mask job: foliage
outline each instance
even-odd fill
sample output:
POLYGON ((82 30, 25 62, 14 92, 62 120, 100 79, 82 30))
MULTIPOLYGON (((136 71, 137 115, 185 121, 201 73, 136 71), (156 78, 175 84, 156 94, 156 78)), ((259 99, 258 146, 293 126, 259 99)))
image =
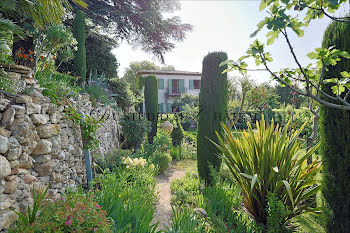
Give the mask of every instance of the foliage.
POLYGON ((120 168, 114 173, 110 174, 106 172, 99 176, 95 180, 96 184, 100 188, 95 191, 96 199, 102 207, 102 208, 106 210, 109 216, 113 219, 115 232, 120 233, 143 232, 154 232, 157 226, 158 225, 150 225, 154 215, 156 199, 155 186, 156 182, 154 176, 154 169, 150 166, 134 169, 120 168))
POLYGON ((141 89, 143 85, 137 85, 138 81, 137 78, 137 73, 141 71, 154 70, 174 70, 174 67, 169 65, 170 66, 164 66, 160 67, 156 65, 152 62, 145 60, 138 62, 131 62, 129 63, 129 67, 125 69, 124 76, 121 78, 127 81, 133 87, 137 87, 141 89))
MULTIPOLYGON (((322 192, 326 202, 331 211, 326 223, 326 228, 327 232, 347 232, 350 228, 350 198, 349 194, 350 190, 350 176, 349 172, 350 166, 350 149, 349 145, 350 137, 350 111, 332 109, 325 106, 321 106, 320 111, 320 132, 322 144, 321 145, 321 152, 323 163, 323 187, 322 192)), ((324 34, 322 46, 326 48, 330 46, 335 46, 334 48, 350 52, 350 41, 349 37, 350 23, 342 23, 334 22, 328 26, 324 34)), ((336 63, 338 64, 324 73, 325 78, 334 78, 341 79, 340 73, 344 70, 350 70, 350 61, 344 59, 336 63)), ((322 90, 333 97, 335 96, 332 91, 335 84, 327 83, 322 86, 322 90)), ((333 102, 333 101, 323 95, 323 99, 333 102)), ((341 96, 345 96, 344 92, 341 96)))
MULTIPOLYGON (((287 105, 292 104, 292 99, 293 97, 292 92, 288 87, 279 85, 276 85, 274 88, 275 93, 278 95, 278 102, 280 102, 282 104, 287 105)), ((297 109, 299 108, 306 102, 306 98, 304 96, 298 95, 296 93, 297 100, 295 106, 297 109)), ((299 89, 298 87, 297 89, 299 89)))
POLYGON ((174 146, 178 146, 183 142, 184 138, 184 131, 181 124, 179 116, 176 121, 176 125, 175 125, 173 130, 171 134, 172 140, 172 142, 174 146))
POLYGON ((107 105, 107 104, 111 104, 112 100, 111 96, 110 95, 106 90, 108 86, 108 81, 103 73, 100 75, 98 75, 96 69, 94 73, 90 70, 89 78, 87 79, 85 84, 83 87, 84 92, 86 92, 90 97, 92 99, 99 102, 99 103, 107 105))
POLYGON ((19 219, 17 226, 18 228, 22 229, 22 227, 28 227, 36 222, 37 222, 38 215, 43 206, 43 202, 45 198, 49 188, 49 186, 48 185, 45 189, 42 187, 38 187, 36 190, 34 186, 33 187, 32 191, 33 199, 33 204, 32 208, 28 205, 27 209, 27 213, 25 214, 15 211, 14 212, 18 215, 19 219))
POLYGON ((267 220, 267 233, 283 233, 292 232, 291 230, 287 228, 285 221, 288 215, 288 212, 282 201, 278 199, 278 197, 273 193, 269 193, 267 197, 267 206, 266 211, 268 215, 267 220))
POLYGON ((203 60, 203 66, 201 82, 201 90, 199 96, 199 110, 202 114, 199 114, 198 123, 197 147, 198 169, 200 177, 206 180, 207 183, 210 183, 209 168, 209 164, 213 165, 215 169, 219 169, 221 164, 221 160, 217 155, 218 150, 214 145, 209 143, 209 139, 216 141, 214 138, 215 132, 219 132, 219 134, 223 132, 220 126, 220 123, 225 120, 225 115, 227 111, 228 88, 227 73, 223 74, 224 68, 219 68, 220 63, 227 59, 227 54, 222 52, 216 52, 214 53, 209 53, 203 60))
POLYGON ((131 151, 129 150, 118 149, 114 149, 112 152, 104 154, 105 155, 98 155, 94 156, 99 167, 103 170, 110 169, 108 170, 112 171, 116 169, 122 165, 122 159, 123 157, 126 158, 130 156, 131 155, 131 151))
POLYGON ((43 91, 43 95, 44 95, 50 98, 51 102, 56 103, 60 102, 58 101, 63 101, 65 98, 74 97, 80 93, 81 92, 81 88, 79 88, 76 84, 76 80, 78 79, 74 77, 69 75, 66 75, 58 73, 53 73, 49 71, 38 71, 35 76, 38 81, 39 85, 43 88, 45 88, 43 91))
POLYGON ((267 9, 267 15, 258 25, 258 29, 250 36, 253 37, 266 26, 268 30, 267 35, 267 45, 273 44, 276 38, 280 35, 284 37, 297 68, 292 69, 288 68, 282 69, 278 72, 274 72, 269 65, 273 60, 270 52, 266 52, 264 44, 257 40, 252 43, 244 56, 240 57, 237 61, 228 60, 220 64, 229 66, 225 71, 237 70, 244 74, 248 72, 246 59, 254 58, 256 66, 263 65, 264 69, 271 74, 272 79, 276 80, 298 94, 305 96, 317 102, 322 105, 332 108, 350 110, 350 105, 345 96, 341 93, 350 93, 350 75, 345 69, 340 72, 339 78, 329 77, 327 78, 324 71, 332 69, 339 61, 350 58, 350 54, 346 51, 342 51, 329 44, 329 47, 317 48, 306 56, 314 62, 303 66, 296 55, 288 34, 289 30, 293 31, 301 38, 304 34, 304 28, 308 26, 313 19, 320 18, 325 15, 331 19, 340 22, 350 22, 349 16, 339 17, 331 15, 344 4, 347 0, 333 1, 325 1, 317 0, 305 1, 265 0, 261 0, 260 10, 267 9), (330 84, 333 92, 329 94, 322 90, 321 85, 324 81, 330 84), (299 14, 295 16, 289 13, 293 11, 302 11, 307 8, 305 19, 300 19, 299 14), (302 82, 305 86, 305 90, 299 90, 293 86, 295 82, 302 82), (325 95, 327 99, 323 98, 325 95))
POLYGON ((157 135, 157 131, 158 111, 158 82, 157 77, 153 75, 145 77, 145 82, 144 94, 145 98, 145 108, 146 116, 149 121, 151 121, 151 130, 148 136, 149 143, 153 143, 153 138, 157 135))
POLYGON ((117 77, 117 71, 119 64, 115 56, 111 52, 114 48, 118 46, 117 42, 113 39, 94 30, 91 29, 87 31, 86 38, 86 62, 87 70, 97 70, 97 73, 101 76, 102 72, 106 75, 107 79, 109 79, 117 77))
POLYGON ((50 25, 45 27, 45 28, 41 30, 37 30, 35 34, 35 55, 36 59, 35 60, 35 69, 37 70, 39 64, 41 64, 41 68, 38 70, 42 70, 49 66, 49 61, 56 60, 57 53, 61 53, 60 55, 63 60, 68 60, 72 58, 73 54, 67 54, 65 53, 70 53, 76 45, 77 43, 76 39, 73 37, 73 33, 66 27, 63 25, 50 25), (69 57, 62 57, 63 53, 69 57))
POLYGON ((190 159, 196 159, 196 144, 193 142, 189 142, 183 141, 179 146, 175 147, 174 146, 170 148, 170 153, 173 158, 173 159, 177 160, 190 159))
POLYGON ((198 105, 198 96, 185 93, 181 95, 180 98, 176 98, 174 101, 173 106, 181 107, 180 108, 181 111, 185 106, 185 105, 189 105, 191 108, 199 106, 198 105))
POLYGON ((65 113, 68 117, 69 119, 73 120, 74 124, 79 125, 80 125, 81 129, 81 133, 83 138, 83 144, 84 149, 94 149, 99 146, 99 142, 97 136, 97 131, 100 126, 104 123, 104 116, 103 116, 99 118, 95 118, 91 116, 85 115, 83 115, 71 106, 69 106, 67 111, 65 113))
POLYGON ((181 23, 180 17, 164 17, 165 13, 172 13, 180 6, 178 1, 164 2, 160 2, 155 0, 147 1, 140 0, 126 1, 115 0, 111 1, 103 0, 86 0, 87 4, 89 5, 89 9, 86 13, 87 17, 91 19, 93 24, 98 25, 107 30, 112 34, 116 36, 116 39, 125 39, 139 46, 144 50, 152 53, 164 62, 163 56, 165 52, 171 51, 175 46, 171 41, 182 41, 185 37, 187 32, 193 29, 191 25, 181 23))
POLYGON ((17 231, 20 232, 112 232, 112 224, 107 215, 108 215, 106 211, 90 197, 81 193, 69 193, 61 198, 54 200, 49 200, 44 203, 39 216, 32 224, 26 225, 17 224, 17 231))
POLYGON ((203 195, 201 192, 201 184, 198 178, 198 176, 191 173, 187 172, 185 176, 185 177, 179 179, 173 180, 170 184, 171 190, 173 194, 171 199, 171 203, 174 205, 188 205, 194 207, 203 207, 203 195))
POLYGON ((85 24, 86 26, 84 12, 80 10, 79 9, 76 13, 73 26, 73 30, 74 36, 77 40, 78 44, 77 43, 78 49, 75 53, 74 64, 76 75, 81 77, 83 81, 85 80, 86 76, 86 49, 85 45, 86 43, 86 39, 85 24))
POLYGON ((136 114, 124 114, 121 119, 121 131, 124 138, 124 146, 128 148, 133 148, 135 149, 140 147, 143 143, 145 140, 145 136, 150 132, 151 128, 150 126, 151 124, 148 120, 136 114))
POLYGON ((214 184, 206 187, 204 191, 205 203, 204 207, 208 215, 208 221, 210 225, 212 230, 211 232, 244 232, 246 233, 261 232, 260 228, 256 226, 256 223, 250 221, 248 217, 241 208, 241 204, 242 198, 241 191, 238 186, 226 183, 221 182, 217 182, 214 184))
POLYGON ((262 115, 262 120, 256 124, 256 131, 254 131, 248 122, 248 132, 244 131, 243 134, 233 137, 231 131, 222 123, 226 135, 223 137, 217 133, 219 143, 215 144, 220 151, 234 178, 237 183, 241 187, 244 194, 243 202, 248 211, 255 219, 259 223, 267 224, 266 201, 266 197, 269 192, 274 192, 280 199, 286 207, 289 212, 286 220, 306 212, 316 212, 317 208, 312 207, 314 202, 309 200, 321 189, 317 184, 316 176, 319 172, 321 168, 320 162, 316 160, 308 166, 306 159, 317 149, 318 145, 309 150, 306 154, 300 154, 301 146, 297 139, 304 125, 298 130, 293 131, 291 135, 287 134, 289 123, 282 129, 278 124, 275 126, 273 121, 269 124, 265 121, 262 115))
POLYGON ((141 97, 137 94, 135 95, 131 88, 130 83, 122 79, 116 78, 114 78, 110 80, 109 84, 110 88, 113 93, 112 97, 116 100, 118 107, 122 108, 124 111, 128 111, 132 106, 139 102, 141 102, 141 97))
POLYGON ((170 154, 163 152, 159 151, 155 151, 153 154, 152 161, 157 167, 160 174, 161 173, 165 171, 169 168, 171 161, 172 163, 172 158, 170 154))
POLYGON ((171 228, 166 229, 165 233, 178 233, 182 232, 191 233, 200 233, 205 232, 204 227, 205 229, 204 223, 202 220, 195 216, 195 215, 192 211, 187 208, 180 208, 182 207, 175 208, 172 205, 173 218, 172 216, 171 224, 171 228))
POLYGON ((272 87, 267 84, 261 84, 259 85, 251 88, 247 93, 247 106, 248 104, 247 111, 251 108, 260 115, 263 113, 270 111, 274 108, 278 107, 278 97, 272 88, 272 87))
POLYGON ((186 104, 182 109, 180 117, 182 125, 185 131, 186 130, 187 130, 192 126, 195 128, 197 128, 197 118, 199 114, 199 112, 198 107, 192 107, 186 104))
POLYGON ((16 90, 14 83, 12 79, 8 77, 7 73, 3 72, 5 71, 0 70, 0 90, 11 93, 14 93, 16 90))

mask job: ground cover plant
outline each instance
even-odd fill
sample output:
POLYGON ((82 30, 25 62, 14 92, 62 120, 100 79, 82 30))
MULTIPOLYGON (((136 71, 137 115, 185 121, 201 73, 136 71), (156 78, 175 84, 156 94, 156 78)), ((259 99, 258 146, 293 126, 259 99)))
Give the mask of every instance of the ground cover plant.
POLYGON ((32 191, 38 193, 33 196, 35 204, 33 208, 32 214, 29 214, 30 207, 28 205, 28 214, 20 219, 17 223, 16 229, 9 231, 18 232, 86 232, 112 232, 113 228, 112 222, 106 211, 102 209, 100 205, 91 197, 82 192, 70 192, 58 199, 43 199, 46 197, 47 189, 44 191, 32 191), (27 217, 28 221, 24 221, 27 217))
POLYGON ((124 233, 129 232, 154 232, 157 226, 149 224, 153 218, 155 207, 156 198, 155 187, 154 167, 152 164, 148 164, 145 160, 136 159, 130 159, 129 157, 125 159, 124 166, 119 168, 113 173, 109 173, 105 172, 97 177, 95 180, 96 189, 94 191, 95 198, 97 201, 113 220, 114 232, 124 233))

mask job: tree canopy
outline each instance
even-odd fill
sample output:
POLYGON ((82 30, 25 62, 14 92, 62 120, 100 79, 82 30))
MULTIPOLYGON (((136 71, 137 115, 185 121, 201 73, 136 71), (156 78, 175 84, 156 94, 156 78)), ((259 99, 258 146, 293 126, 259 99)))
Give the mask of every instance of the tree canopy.
POLYGON ((164 63, 164 54, 172 50, 175 46, 174 41, 182 41, 185 37, 187 32, 192 31, 192 26, 181 22, 180 18, 176 16, 168 18, 164 17, 163 13, 171 13, 180 7, 179 0, 132 0, 128 1, 114 0, 86 0, 89 8, 86 12, 86 16, 92 20, 93 24, 98 25, 102 27, 118 39, 124 39, 139 47, 145 51, 153 53, 157 57, 164 63))

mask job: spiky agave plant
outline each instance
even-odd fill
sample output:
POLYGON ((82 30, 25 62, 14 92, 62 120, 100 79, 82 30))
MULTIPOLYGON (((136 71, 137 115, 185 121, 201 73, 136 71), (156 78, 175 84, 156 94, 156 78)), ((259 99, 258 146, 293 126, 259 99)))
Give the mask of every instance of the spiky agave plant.
POLYGON ((316 175, 321 171, 321 162, 316 160, 312 164, 308 165, 306 159, 318 149, 319 143, 314 147, 304 154, 302 154, 301 145, 298 140, 298 136, 304 127, 306 123, 299 129, 288 134, 289 121, 283 128, 278 125, 275 125, 273 121, 269 124, 265 121, 262 115, 262 119, 256 123, 257 128, 254 131, 248 122, 248 131, 244 131, 241 135, 234 137, 229 128, 222 124, 225 133, 223 138, 217 133, 219 141, 216 145, 229 168, 238 185, 242 188, 244 194, 243 201, 244 205, 250 214, 260 223, 266 224, 267 220, 267 214, 265 210, 267 204, 266 199, 268 193, 275 193, 287 208, 288 212, 288 216, 282 221, 284 222, 298 215, 308 212, 318 212, 320 208, 313 208, 313 201, 309 201, 321 188, 317 184, 316 175))

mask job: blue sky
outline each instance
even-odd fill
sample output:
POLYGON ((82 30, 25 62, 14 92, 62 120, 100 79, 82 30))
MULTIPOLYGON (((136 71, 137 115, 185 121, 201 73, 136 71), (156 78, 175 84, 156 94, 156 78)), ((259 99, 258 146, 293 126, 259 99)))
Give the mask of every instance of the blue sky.
MULTIPOLYGON (((256 25, 265 17, 265 11, 259 12, 259 7, 260 1, 238 1, 234 0, 218 1, 202 1, 198 0, 192 1, 181 1, 182 9, 174 14, 180 16, 183 22, 194 25, 194 30, 188 34, 187 38, 183 42, 177 43, 176 47, 173 51, 166 54, 165 59, 166 64, 175 66, 176 70, 191 71, 197 71, 201 72, 202 60, 205 55, 211 51, 223 51, 227 52, 229 59, 236 59, 243 55, 251 43, 256 39, 266 42, 266 31, 260 32, 256 38, 249 38, 250 34, 256 30, 256 25)), ((305 31, 304 37, 300 38, 296 36, 293 32, 290 32, 290 39, 302 64, 308 64, 309 60, 305 55, 321 45, 323 33, 330 21, 327 17, 322 19, 313 21, 305 31)), ((113 52, 120 63, 119 76, 123 75, 125 69, 131 61, 151 60, 157 64, 161 64, 151 55, 144 52, 123 42, 118 49, 117 47, 113 52)), ((274 61, 272 65, 272 69, 277 71, 281 68, 286 67, 296 67, 293 61, 284 38, 280 37, 273 45, 266 47, 272 54, 274 61)), ((251 72, 250 76, 259 82, 268 81, 270 76, 265 72, 251 72)), ((346 10, 342 9, 339 14, 341 14, 346 10)), ((254 62, 251 67, 254 68, 254 62)), ((229 75, 235 75, 234 72, 229 75)))

